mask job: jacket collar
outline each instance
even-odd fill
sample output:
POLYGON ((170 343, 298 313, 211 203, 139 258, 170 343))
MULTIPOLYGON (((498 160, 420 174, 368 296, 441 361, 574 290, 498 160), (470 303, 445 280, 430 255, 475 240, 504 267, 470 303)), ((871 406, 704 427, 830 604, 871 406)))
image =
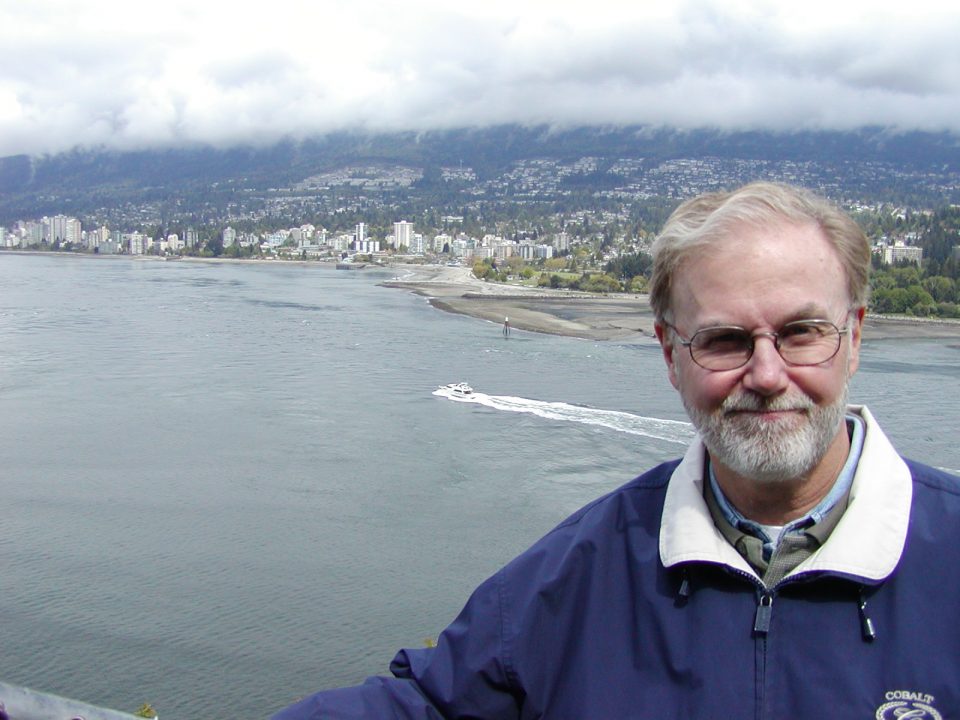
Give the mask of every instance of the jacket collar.
MULTIPOLYGON (((866 426, 864 445, 850 492, 848 507, 827 542, 787 576, 810 572, 828 572, 851 576, 870 582, 878 582, 891 575, 899 560, 905 543, 912 497, 912 481, 909 469, 865 407, 852 405, 847 411, 862 417, 866 426)), ((756 578, 757 574, 727 541, 714 524, 703 495, 705 449, 698 435, 672 474, 667 490, 661 525, 659 546, 661 561, 668 567, 687 562, 707 562, 725 565, 756 578)))

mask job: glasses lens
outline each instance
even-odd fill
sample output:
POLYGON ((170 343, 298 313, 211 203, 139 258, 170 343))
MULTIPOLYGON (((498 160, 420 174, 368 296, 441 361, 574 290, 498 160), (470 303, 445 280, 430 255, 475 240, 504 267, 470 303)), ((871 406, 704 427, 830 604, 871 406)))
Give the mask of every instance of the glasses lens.
POLYGON ((812 365, 824 362, 832 358, 839 351, 841 332, 834 324, 827 321, 800 321, 788 324, 778 333, 780 354, 786 361, 796 365, 812 365))
POLYGON ((723 370, 734 369, 743 365, 749 360, 752 350, 752 339, 749 333, 743 329, 718 327, 705 329, 698 332, 690 339, 690 350, 692 359, 703 368, 711 370, 723 370))

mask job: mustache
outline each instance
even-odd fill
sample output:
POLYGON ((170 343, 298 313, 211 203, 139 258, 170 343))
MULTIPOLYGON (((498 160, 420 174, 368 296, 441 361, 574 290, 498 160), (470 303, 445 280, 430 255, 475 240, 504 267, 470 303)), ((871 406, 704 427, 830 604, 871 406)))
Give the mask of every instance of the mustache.
POLYGON ((803 411, 813 410, 815 404, 810 398, 802 394, 797 394, 772 397, 766 397, 752 393, 742 393, 725 398, 719 409, 724 414, 747 411, 748 412, 803 411))

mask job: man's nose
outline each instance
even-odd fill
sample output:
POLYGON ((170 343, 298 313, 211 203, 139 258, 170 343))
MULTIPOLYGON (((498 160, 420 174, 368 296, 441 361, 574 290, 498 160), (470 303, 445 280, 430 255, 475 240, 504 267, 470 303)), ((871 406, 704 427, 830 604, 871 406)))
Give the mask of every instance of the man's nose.
POLYGON ((776 346, 776 337, 771 334, 758 333, 753 337, 754 347, 752 355, 746 366, 746 371, 743 378, 744 387, 763 395, 771 395, 776 394, 784 390, 789 382, 786 370, 787 366, 776 346))

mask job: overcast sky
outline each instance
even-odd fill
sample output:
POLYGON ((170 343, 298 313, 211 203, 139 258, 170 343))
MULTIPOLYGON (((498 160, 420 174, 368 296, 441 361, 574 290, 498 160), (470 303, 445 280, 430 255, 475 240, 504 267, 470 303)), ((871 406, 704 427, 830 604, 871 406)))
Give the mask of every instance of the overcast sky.
POLYGON ((0 156, 59 152, 77 146, 141 147, 198 142, 224 145, 300 137, 336 129, 414 130, 514 123, 558 126, 639 124, 732 129, 847 129, 871 123, 905 129, 960 131, 960 3, 929 0, 775 0, 579 0, 268 0, 253 6, 234 0, 0 0, 0 156))

